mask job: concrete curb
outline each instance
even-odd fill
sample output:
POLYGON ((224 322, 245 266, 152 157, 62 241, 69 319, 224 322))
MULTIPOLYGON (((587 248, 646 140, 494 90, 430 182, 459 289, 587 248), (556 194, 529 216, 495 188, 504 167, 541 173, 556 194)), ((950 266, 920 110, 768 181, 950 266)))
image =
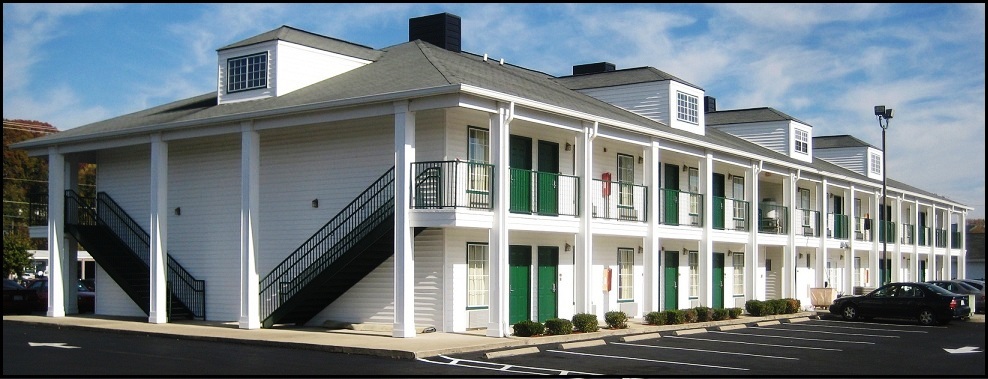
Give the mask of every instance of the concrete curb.
POLYGON ((606 345, 605 341, 599 339, 597 340, 591 340, 578 342, 566 343, 561 344, 557 347, 561 350, 565 350, 575 348, 590 347, 595 346, 606 345))
POLYGON ((486 353, 485 356, 486 359, 490 359, 506 357, 528 354, 540 353, 540 350, 535 347, 526 347, 524 348, 514 349, 510 350, 493 352, 486 353))

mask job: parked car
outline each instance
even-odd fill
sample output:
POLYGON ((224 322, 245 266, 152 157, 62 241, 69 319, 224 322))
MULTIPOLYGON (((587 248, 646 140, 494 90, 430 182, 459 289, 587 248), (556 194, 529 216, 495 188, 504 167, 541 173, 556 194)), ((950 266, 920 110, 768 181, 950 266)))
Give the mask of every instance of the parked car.
MULTIPOLYGON (((981 291, 974 287, 960 280, 933 280, 927 282, 938 286, 956 294, 968 296, 969 300, 969 303, 976 301, 977 296, 980 295, 981 291)), ((963 320, 966 320, 970 315, 959 317, 963 320)))
POLYGON ((38 302, 36 292, 26 288, 16 281, 11 279, 4 279, 3 290, 3 314, 27 314, 34 311, 38 302))
MULTIPOLYGON (((87 286, 83 280, 79 279, 76 284, 78 293, 77 297, 78 305, 78 309, 80 313, 92 313, 95 309, 95 293, 93 289, 87 286)), ((42 277, 31 282, 27 288, 35 291, 37 295, 37 310, 43 311, 47 311, 48 303, 48 277, 42 277)))
POLYGON ((953 318, 970 314, 970 307, 967 303, 967 296, 956 294, 930 283, 914 282, 893 282, 882 286, 865 295, 844 296, 835 299, 829 308, 830 313, 840 316, 846 320, 855 320, 861 318, 868 319, 877 317, 882 318, 897 318, 914 319, 923 325, 948 324, 953 318))
POLYGON ((978 289, 979 293, 975 299, 975 313, 985 313, 985 283, 983 280, 965 279, 959 279, 959 280, 972 286, 978 289))

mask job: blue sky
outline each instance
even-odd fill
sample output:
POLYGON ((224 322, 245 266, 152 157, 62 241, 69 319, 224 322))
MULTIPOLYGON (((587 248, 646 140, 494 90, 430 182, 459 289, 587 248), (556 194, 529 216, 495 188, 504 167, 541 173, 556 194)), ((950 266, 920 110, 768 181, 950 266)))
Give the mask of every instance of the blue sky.
POLYGON ((571 74, 572 65, 605 61, 616 64, 618 69, 651 66, 695 84, 717 99, 718 109, 772 107, 813 126, 814 136, 848 134, 881 148, 881 131, 872 108, 881 104, 896 109, 887 136, 889 177, 972 206, 969 218, 985 218, 985 4, 698 4, 163 4, 3 4, 3 118, 45 121, 63 130, 215 90, 216 48, 285 25, 379 49, 408 41, 407 19, 446 11, 462 17, 463 50, 558 76, 571 74))

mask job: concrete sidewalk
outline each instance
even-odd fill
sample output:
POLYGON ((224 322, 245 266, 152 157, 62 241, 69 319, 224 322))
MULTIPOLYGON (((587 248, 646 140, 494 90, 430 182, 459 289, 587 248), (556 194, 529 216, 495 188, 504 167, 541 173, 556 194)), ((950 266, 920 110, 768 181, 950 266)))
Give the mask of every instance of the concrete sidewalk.
POLYGON ((598 332, 553 336, 495 338, 485 336, 485 330, 474 330, 462 333, 435 332, 418 334, 413 338, 395 338, 387 331, 332 329, 321 327, 279 326, 267 329, 240 329, 235 322, 191 321, 179 321, 162 324, 152 324, 141 318, 126 318, 91 314, 66 316, 57 318, 40 315, 3 315, 4 322, 14 322, 124 333, 149 334, 186 339, 231 342, 388 357, 403 359, 411 359, 470 352, 595 340, 610 336, 621 336, 745 324, 750 325, 765 321, 817 317, 817 312, 810 311, 792 314, 757 317, 743 316, 737 319, 675 325, 656 326, 643 324, 640 319, 629 321, 629 328, 616 330, 602 329, 598 332))

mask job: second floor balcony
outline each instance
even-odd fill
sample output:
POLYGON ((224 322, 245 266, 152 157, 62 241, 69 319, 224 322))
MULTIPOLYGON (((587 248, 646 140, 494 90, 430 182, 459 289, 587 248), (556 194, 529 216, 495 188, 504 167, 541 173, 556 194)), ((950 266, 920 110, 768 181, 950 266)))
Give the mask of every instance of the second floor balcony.
POLYGON ((713 196, 712 224, 713 229, 722 230, 745 231, 750 230, 750 202, 737 199, 726 198, 718 196, 713 196))
POLYGON ((900 243, 908 245, 911 245, 915 243, 915 226, 911 224, 902 224, 901 228, 901 232, 900 243))
POLYGON ((820 212, 818 211, 806 209, 797 209, 796 212, 797 217, 800 222, 796 231, 797 235, 809 237, 819 237, 821 233, 820 231, 821 217, 820 212))
POLYGON ((614 220, 642 222, 647 221, 648 187, 624 182, 605 181, 597 179, 593 179, 590 189, 591 217, 596 218, 614 220))
POLYGON ((771 234, 787 234, 789 231, 789 208, 785 206, 777 205, 770 202, 762 202, 759 206, 758 213, 758 229, 760 233, 771 234))
POLYGON ((660 223, 664 225, 702 227, 704 222, 703 213, 703 194, 694 193, 672 189, 660 189, 660 223))

